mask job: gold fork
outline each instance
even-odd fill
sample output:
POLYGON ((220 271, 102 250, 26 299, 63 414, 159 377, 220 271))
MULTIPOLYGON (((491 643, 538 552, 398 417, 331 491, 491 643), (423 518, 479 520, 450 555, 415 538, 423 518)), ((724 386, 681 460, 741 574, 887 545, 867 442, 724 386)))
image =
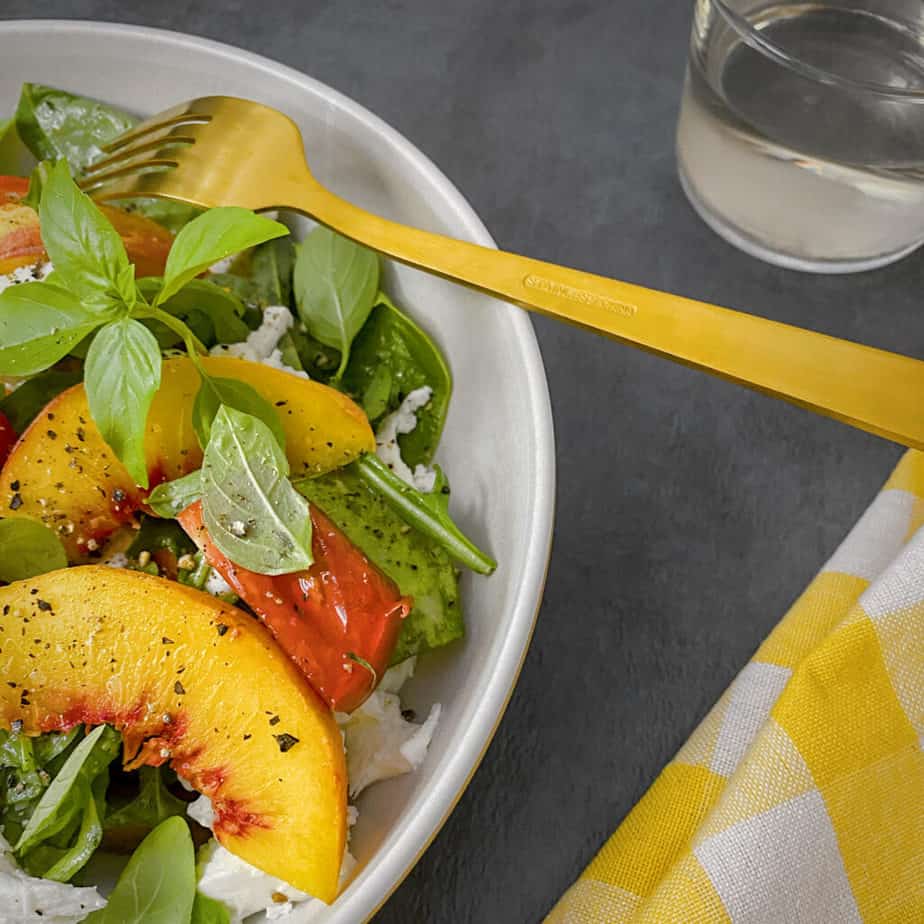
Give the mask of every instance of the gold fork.
POLYGON ((105 149, 108 156, 88 169, 80 185, 99 198, 157 196, 205 207, 235 205, 258 211, 279 208, 296 210, 350 238, 409 265, 711 373, 911 447, 924 450, 924 362, 918 360, 716 306, 464 242, 395 223, 357 207, 320 185, 308 170, 300 130, 287 116, 269 107, 241 99, 217 96, 197 99, 160 113, 119 137, 105 149))

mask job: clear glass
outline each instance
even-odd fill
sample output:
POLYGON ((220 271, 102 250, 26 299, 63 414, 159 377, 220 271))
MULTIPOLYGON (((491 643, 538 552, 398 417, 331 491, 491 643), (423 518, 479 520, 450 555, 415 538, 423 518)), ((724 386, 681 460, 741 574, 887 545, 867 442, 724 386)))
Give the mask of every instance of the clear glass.
POLYGON ((763 3, 752 0, 697 0, 677 141, 679 177, 693 206, 711 227, 736 246, 772 263, 813 272, 852 272, 889 264, 924 243, 924 0, 873 0, 763 3))

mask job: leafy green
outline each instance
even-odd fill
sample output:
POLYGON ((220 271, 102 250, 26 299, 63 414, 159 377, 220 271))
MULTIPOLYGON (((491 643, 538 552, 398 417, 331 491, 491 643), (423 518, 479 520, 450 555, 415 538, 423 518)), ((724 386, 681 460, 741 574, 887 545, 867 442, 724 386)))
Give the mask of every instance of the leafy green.
POLYGON ((22 204, 29 206, 38 212, 44 187, 49 177, 49 173, 53 166, 53 162, 49 161, 40 161, 33 169, 31 173, 29 186, 26 195, 21 198, 22 204))
POLYGON ((22 433, 46 405, 61 392, 82 380, 82 373, 76 370, 70 371, 61 371, 49 369, 24 382, 18 387, 0 400, 0 411, 6 416, 16 433, 22 433))
POLYGON ((234 562, 253 571, 271 575, 288 573, 309 567, 313 561, 311 549, 311 522, 307 505, 288 480, 289 466, 285 455, 269 427, 256 417, 222 405, 214 419, 202 466, 203 519, 211 537, 221 552, 234 562))
POLYGON ((148 506, 159 516, 167 518, 174 518, 183 510, 202 496, 202 474, 200 469, 180 478, 160 484, 152 490, 147 499, 148 506))
POLYGON ((294 287, 298 312, 309 333, 323 344, 338 349, 341 355, 340 366, 334 378, 342 376, 349 359, 351 344, 372 311, 379 282, 380 262, 376 253, 324 227, 317 227, 297 246, 294 274, 294 287))
POLYGON ((35 160, 20 138, 13 117, 5 120, 0 120, 0 174, 11 176, 24 176, 30 169, 35 160))
POLYGON ((107 815, 105 826, 107 831, 122 828, 135 828, 152 829, 167 818, 175 816, 185 817, 187 804, 172 794, 166 786, 163 779, 163 768, 144 766, 138 772, 140 786, 138 795, 127 804, 107 815))
POLYGON ((266 241, 289 233, 287 228, 280 223, 255 214, 249 210, 237 207, 222 207, 209 210, 191 221, 178 234, 168 255, 162 289, 154 303, 160 305, 172 296, 197 275, 219 260, 266 241))
POLYGON ((181 817, 170 817, 159 824, 144 840, 133 854, 118 880, 105 908, 94 912, 86 918, 86 924, 184 924, 190 920, 196 892, 196 877, 193 844, 187 824, 181 817))
POLYGON ((342 380, 343 389, 356 396, 374 425, 386 414, 395 411, 409 393, 423 386, 429 386, 433 392, 430 401, 417 412, 417 426, 409 433, 399 435, 398 440, 403 458, 411 466, 430 463, 438 445, 447 413, 452 389, 452 378, 444 358, 431 338, 392 302, 385 294, 380 292, 377 299, 378 303, 353 344, 350 359, 342 380))
POLYGON ((102 840, 102 826, 96 799, 92 797, 85 799, 79 828, 73 845, 65 851, 41 874, 44 878, 62 882, 68 882, 90 859, 102 840))
POLYGON ((268 305, 276 305, 289 306, 292 295, 292 278, 295 260, 295 245, 290 237, 282 237, 262 244, 254 249, 251 260, 250 271, 250 279, 261 296, 261 307, 268 305))
POLYGON ((349 466, 336 472, 297 483, 297 488, 325 513, 374 564, 396 583, 402 593, 413 597, 413 608, 404 622, 392 663, 396 663, 412 655, 447 644, 463 636, 464 629, 456 571, 446 551, 418 530, 410 528, 383 498, 360 478, 355 466, 349 466))
POLYGON ((178 558, 185 554, 190 554, 196 551, 196 546, 175 520, 148 516, 144 516, 140 526, 125 554, 132 559, 136 559, 141 552, 145 551, 152 552, 160 550, 167 550, 171 552, 178 558))
POLYGON ((25 579, 67 566, 67 558, 61 541, 51 529, 39 521, 24 518, 0 519, 0 580, 10 582, 25 579))
POLYGON ((16 125, 19 135, 38 160, 51 160, 66 159, 76 173, 102 154, 102 146, 134 125, 136 120, 113 107, 46 86, 28 83, 23 85, 16 115, 16 125))
POLYGON ((126 318, 104 326, 94 339, 87 356, 85 368, 85 384, 90 411, 102 435, 137 483, 144 487, 148 487, 148 475, 144 451, 144 442, 148 411, 161 380, 161 358, 160 349, 153 334, 138 321, 126 318))
POLYGON ((26 376, 41 372, 62 358, 88 334, 106 320, 84 306, 78 298, 68 290, 47 281, 25 283, 9 287, 0 294, 0 374, 26 376))
MULTIPOLYGON (((245 340, 250 330, 242 319, 246 307, 237 295, 207 279, 193 279, 161 305, 162 309, 185 322, 205 345, 210 347, 218 343, 233 343, 245 340)), ((169 348, 181 342, 180 335, 157 321, 146 322, 157 337, 162 348, 169 348)), ((153 300, 161 288, 162 280, 158 277, 147 277, 138 281, 139 290, 146 299, 153 300)))
POLYGON ((240 380, 209 376, 200 369, 201 384, 193 404, 192 417, 193 426, 202 447, 206 448, 209 441, 213 421, 220 407, 224 405, 257 418, 267 425, 281 448, 285 449, 285 434, 278 414, 273 405, 250 385, 240 380))
POLYGON ((491 574, 497 567, 496 561, 478 548, 459 529, 452 520, 448 512, 450 491, 446 477, 439 466, 435 466, 437 476, 433 491, 425 495, 403 481, 374 455, 366 455, 355 463, 359 476, 376 491, 410 524, 442 546, 459 563, 481 574, 491 574))
POLYGON ((29 818, 15 846, 17 854, 22 855, 32 848, 65 830, 82 812, 87 800, 93 798, 91 786, 96 777, 107 771, 109 765, 115 757, 121 740, 117 732, 106 726, 98 726, 75 747, 46 790, 29 818))
POLYGON ((226 906, 222 903, 197 892, 194 902, 190 924, 230 924, 230 915, 226 906))
POLYGON ((44 184, 39 211, 43 242, 54 267, 54 274, 61 284, 79 296, 85 307, 101 311, 117 306, 131 308, 135 300, 134 275, 121 237, 91 199, 80 191, 72 180, 66 162, 60 161, 49 170, 44 184))

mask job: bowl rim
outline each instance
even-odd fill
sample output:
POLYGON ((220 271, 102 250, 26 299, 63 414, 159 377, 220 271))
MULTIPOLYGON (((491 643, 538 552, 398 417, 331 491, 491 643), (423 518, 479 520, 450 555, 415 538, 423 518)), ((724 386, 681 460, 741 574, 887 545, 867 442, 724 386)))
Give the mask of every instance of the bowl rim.
MULTIPOLYGON (((369 863, 370 876, 353 879, 333 907, 334 919, 368 920, 385 904, 433 841, 455 807, 478 768, 500 724, 522 668, 534 629, 543 593, 551 550, 555 501, 555 450, 552 411, 544 365, 531 321, 526 312, 502 303, 500 310, 508 310, 517 341, 532 418, 531 425, 536 444, 535 477, 528 544, 505 635, 483 696, 470 722, 453 744, 445 773, 423 792, 414 813, 387 852, 380 849, 369 863)), ((497 245, 471 205, 445 174, 412 142, 377 115, 334 88, 287 65, 227 43, 175 31, 139 25, 78 19, 68 20, 50 18, 0 21, 0 33, 70 33, 76 38, 108 36, 116 39, 130 36, 138 40, 184 47, 193 52, 200 50, 253 66, 275 77, 281 77, 302 90, 322 98, 387 141, 446 198, 469 240, 494 249, 497 245)))

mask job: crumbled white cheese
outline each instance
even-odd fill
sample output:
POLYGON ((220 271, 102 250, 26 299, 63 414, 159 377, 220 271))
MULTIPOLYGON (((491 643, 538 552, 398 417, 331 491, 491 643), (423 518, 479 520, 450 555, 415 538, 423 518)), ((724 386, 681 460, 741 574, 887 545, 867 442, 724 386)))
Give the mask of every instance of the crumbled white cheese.
POLYGON ((209 267, 209 272, 213 274, 221 274, 228 273, 237 255, 231 255, 213 264, 209 267))
POLYGON ((112 554, 100 562, 104 565, 114 568, 129 568, 130 560, 124 552, 119 551, 112 554))
POLYGON ((414 672, 414 659, 409 659, 386 672, 380 685, 360 707, 349 715, 337 714, 336 718, 344 735, 346 751, 350 798, 354 798, 366 787, 378 781, 413 771, 422 764, 436 728, 441 711, 441 704, 434 704, 425 722, 419 725, 405 719, 398 693, 402 685, 414 672))
POLYGON ((15 864, 10 855, 12 849, 0 834, 0 921, 19 924, 76 924, 86 918, 90 912, 103 908, 107 902, 93 887, 76 887, 69 884, 29 876, 15 864))
POLYGON ((45 262, 27 266, 17 267, 8 274, 0 275, 0 292, 14 285, 30 282, 43 280, 53 271, 53 265, 49 262, 45 262))
POLYGON ((234 589, 228 584, 216 569, 211 568, 208 575, 203 589, 208 593, 214 596, 219 596, 223 594, 231 594, 235 593, 234 589))
POLYGON ((303 378, 308 378, 308 374, 284 364, 281 351, 277 345, 280 339, 293 325, 294 319, 290 311, 285 306, 269 306, 264 309, 261 326, 249 333, 245 341, 231 344, 218 344, 211 349, 211 355, 220 356, 234 356, 286 371, 303 378))
POLYGON ((417 427, 417 412, 428 404, 432 396, 432 389, 428 386, 424 386, 409 393, 398 408, 382 420, 376 435, 376 456, 404 481, 421 492, 428 493, 433 490, 436 474, 432 467, 419 464, 412 470, 403 460, 398 442, 398 436, 412 432, 417 427))
MULTIPOLYGON (((229 911, 231 924, 238 924, 251 915, 264 910, 269 921, 284 917, 299 905, 299 924, 314 920, 330 906, 261 871, 232 854, 213 839, 200 849, 197 863, 198 889, 205 895, 223 903, 229 911), (274 901, 273 894, 287 897, 285 902, 274 901)), ((349 851, 345 851, 340 874, 341 887, 346 881, 357 863, 349 851)))
MULTIPOLYGON (((214 810, 210 799, 205 795, 200 794, 198 798, 187 806, 187 815, 203 827, 212 830, 214 824, 215 818, 214 810)), ((179 777, 180 781, 188 791, 192 791, 192 787, 187 784, 179 777)))

